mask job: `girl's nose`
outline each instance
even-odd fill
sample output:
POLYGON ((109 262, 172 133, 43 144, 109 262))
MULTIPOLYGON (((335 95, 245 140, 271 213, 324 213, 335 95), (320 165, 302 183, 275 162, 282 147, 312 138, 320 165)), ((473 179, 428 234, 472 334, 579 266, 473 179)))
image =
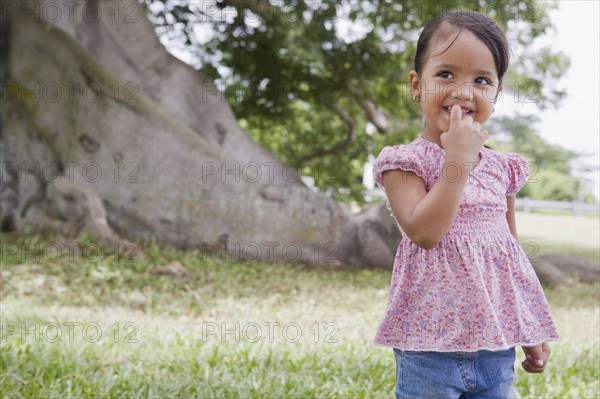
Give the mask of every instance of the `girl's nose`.
POLYGON ((461 100, 465 100, 472 101, 473 99, 473 85, 467 82, 461 84, 456 83, 451 85, 450 90, 450 95, 454 98, 461 100))

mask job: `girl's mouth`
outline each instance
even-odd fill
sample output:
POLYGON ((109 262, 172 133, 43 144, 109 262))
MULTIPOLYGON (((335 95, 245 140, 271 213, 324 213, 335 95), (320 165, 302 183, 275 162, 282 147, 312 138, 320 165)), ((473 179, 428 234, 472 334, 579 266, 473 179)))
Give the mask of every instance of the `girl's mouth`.
MULTIPOLYGON (((466 115, 470 115, 474 112, 470 110, 465 108, 461 108, 462 110, 461 117, 465 117, 466 115)), ((445 112, 446 112, 449 114, 451 114, 451 107, 444 107, 445 112)))

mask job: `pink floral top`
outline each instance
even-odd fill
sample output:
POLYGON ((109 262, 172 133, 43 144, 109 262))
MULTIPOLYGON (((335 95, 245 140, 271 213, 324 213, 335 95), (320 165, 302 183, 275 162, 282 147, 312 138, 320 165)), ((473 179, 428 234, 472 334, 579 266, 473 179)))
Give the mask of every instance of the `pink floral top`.
MULTIPOLYGON (((480 152, 480 162, 471 169, 458 214, 449 231, 435 247, 428 250, 420 248, 404 234, 396 252, 387 310, 375 336, 375 344, 407 350, 428 351, 457 351, 502 350, 518 345, 534 345, 559 338, 545 297, 538 279, 526 255, 510 231, 506 217, 508 196, 514 195, 525 183, 529 176, 527 160, 514 153, 503 154, 483 147, 480 152)), ((439 146, 420 136, 409 144, 383 148, 373 166, 374 179, 384 191, 382 172, 392 169, 400 169, 413 172, 423 179, 428 192, 440 178, 455 178, 457 171, 442 170, 446 152, 439 146)), ((386 207, 391 211, 389 200, 386 207)))

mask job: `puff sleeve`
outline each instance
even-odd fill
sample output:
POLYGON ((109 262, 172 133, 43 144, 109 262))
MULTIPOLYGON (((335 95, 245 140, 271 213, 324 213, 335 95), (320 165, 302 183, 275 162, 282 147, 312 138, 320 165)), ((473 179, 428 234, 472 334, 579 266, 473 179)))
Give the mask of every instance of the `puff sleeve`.
POLYGON ((423 169, 418 155, 414 152, 406 145, 400 145, 396 146, 385 146, 375 160, 373 167, 373 174, 375 182, 383 189, 383 172, 394 169, 399 169, 412 172, 424 179, 423 169))
POLYGON ((528 162, 521 156, 517 154, 513 153, 507 153, 508 171, 508 182, 507 187, 506 196, 511 196, 517 193, 525 184, 529 177, 529 171, 528 162))

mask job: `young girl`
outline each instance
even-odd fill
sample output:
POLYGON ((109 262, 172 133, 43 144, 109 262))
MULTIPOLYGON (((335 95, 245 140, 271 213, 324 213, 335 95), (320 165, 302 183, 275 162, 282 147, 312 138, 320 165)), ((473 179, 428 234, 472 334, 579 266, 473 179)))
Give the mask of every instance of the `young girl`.
POLYGON ((489 134, 482 126, 494 111, 494 105, 500 94, 509 59, 508 46, 504 33, 493 20, 473 11, 449 11, 430 22, 420 35, 415 56, 415 69, 409 75, 413 99, 420 103, 426 121, 423 134, 409 144, 383 148, 374 164, 374 178, 387 194, 386 204, 404 235, 396 255, 387 310, 375 338, 375 344, 394 348, 397 369, 396 398, 513 398, 515 346, 521 345, 526 356, 521 366, 530 373, 543 372, 550 353, 547 341, 559 340, 544 294, 532 267, 516 238, 514 206, 516 193, 528 179, 528 164, 520 155, 497 153, 483 146, 489 134))

